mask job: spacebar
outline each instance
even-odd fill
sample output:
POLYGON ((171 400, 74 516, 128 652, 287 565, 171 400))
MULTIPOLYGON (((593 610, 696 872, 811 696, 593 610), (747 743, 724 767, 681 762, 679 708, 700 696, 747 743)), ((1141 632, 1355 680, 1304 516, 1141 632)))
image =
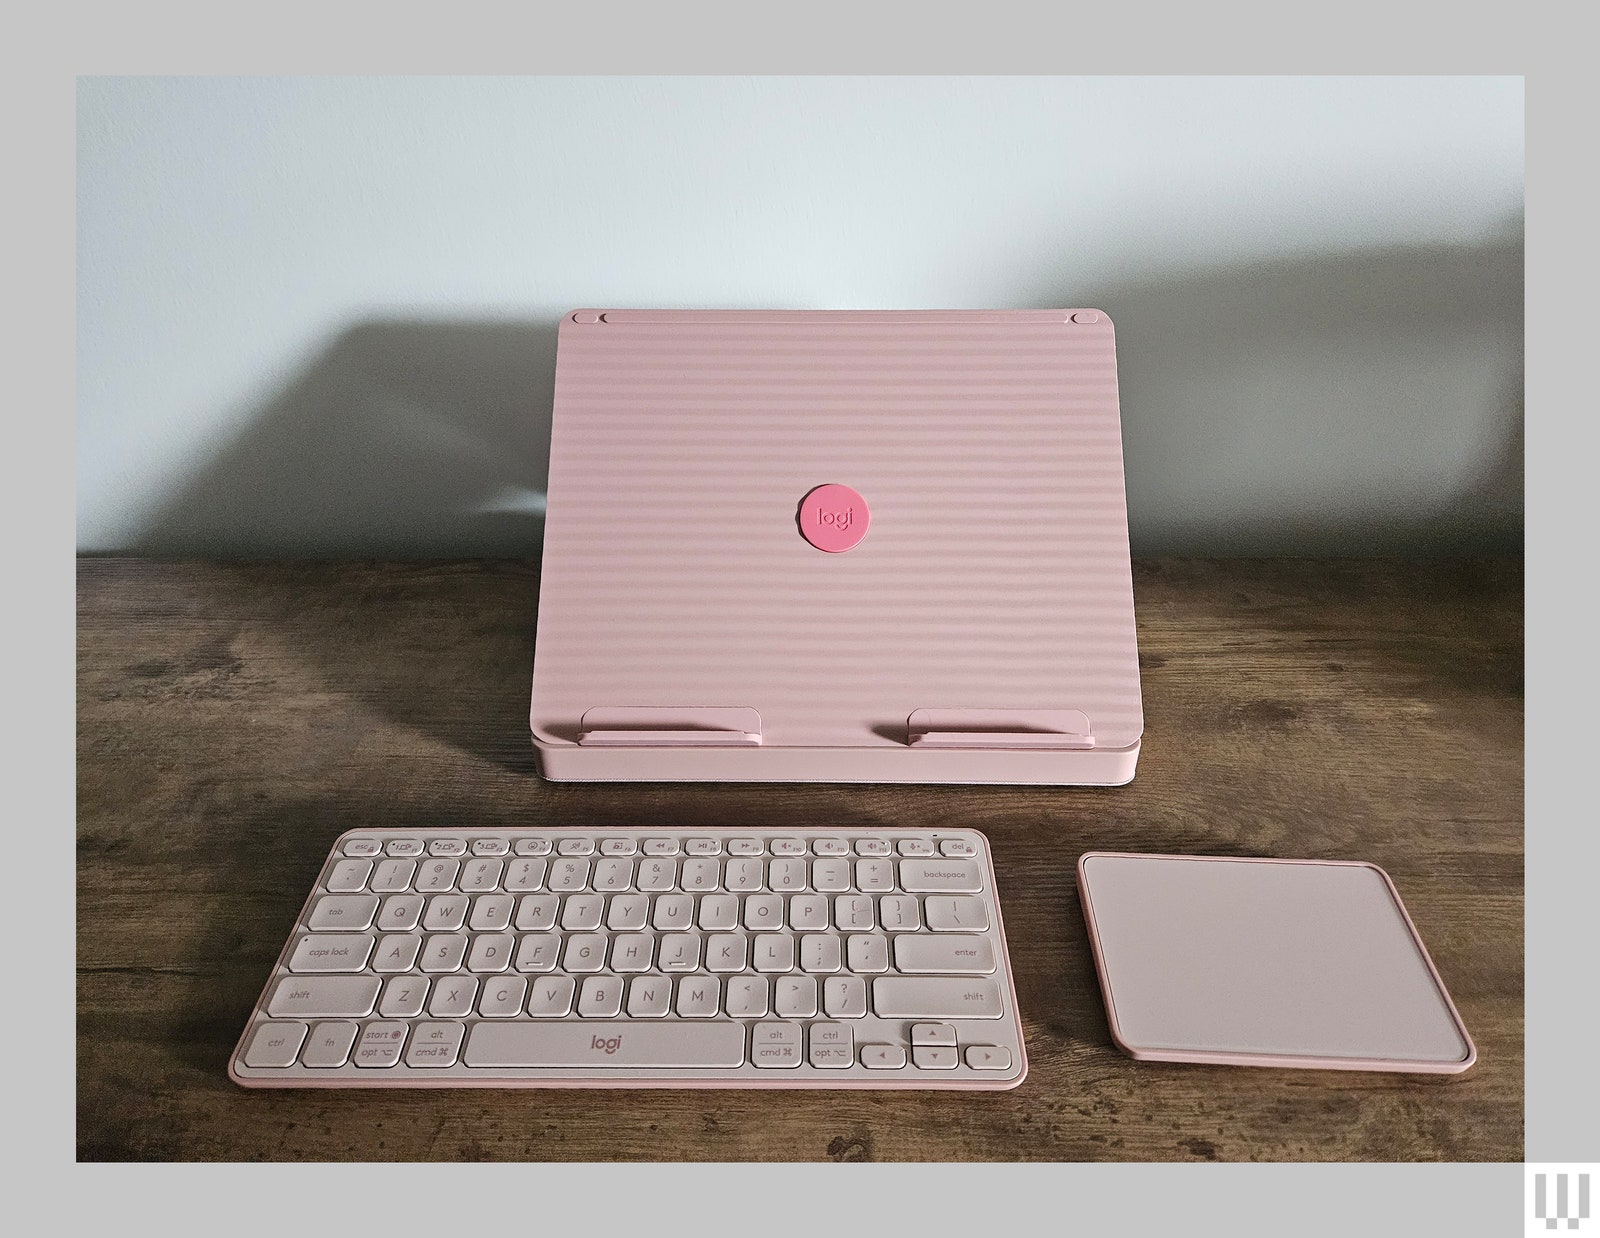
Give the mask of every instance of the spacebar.
POLYGON ((720 1022, 699 1023, 691 1026, 626 1022, 586 1022, 580 1023, 512 1023, 480 1022, 473 1027, 461 1060, 469 1067, 621 1068, 704 1068, 741 1066, 745 1060, 745 1031, 741 1024, 720 1022))

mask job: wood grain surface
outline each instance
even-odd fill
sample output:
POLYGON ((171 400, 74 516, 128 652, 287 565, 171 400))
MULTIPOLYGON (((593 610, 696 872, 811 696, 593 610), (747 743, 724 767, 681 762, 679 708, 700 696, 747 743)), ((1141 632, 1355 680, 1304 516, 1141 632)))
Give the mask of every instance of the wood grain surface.
POLYGON ((1143 561, 1134 569, 1147 730, 1138 778, 1119 789, 730 784, 556 785, 536 776, 526 726, 538 570, 522 562, 213 564, 81 559, 78 572, 77 1138, 79 1160, 1478 1160, 1523 1159, 1522 569, 1520 562, 1143 561), (745 825, 977 827, 992 841, 1030 1060, 1028 1079, 1013 1092, 921 1094, 628 1091, 245 1091, 227 1080, 225 1063, 334 836, 357 825, 541 827, 745 825), (1089 849, 1372 860, 1391 874, 1479 1048, 1479 1064, 1455 1078, 1133 1063, 1112 1047, 1080 913, 1073 863, 1089 849))

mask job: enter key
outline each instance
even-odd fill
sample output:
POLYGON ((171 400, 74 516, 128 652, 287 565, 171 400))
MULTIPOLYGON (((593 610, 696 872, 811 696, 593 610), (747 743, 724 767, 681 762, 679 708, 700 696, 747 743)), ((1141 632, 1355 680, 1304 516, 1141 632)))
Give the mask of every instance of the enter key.
POLYGON ((895 966, 900 972, 915 974, 977 975, 993 974, 996 969, 992 946, 986 938, 974 935, 941 934, 933 936, 902 935, 895 939, 895 966))

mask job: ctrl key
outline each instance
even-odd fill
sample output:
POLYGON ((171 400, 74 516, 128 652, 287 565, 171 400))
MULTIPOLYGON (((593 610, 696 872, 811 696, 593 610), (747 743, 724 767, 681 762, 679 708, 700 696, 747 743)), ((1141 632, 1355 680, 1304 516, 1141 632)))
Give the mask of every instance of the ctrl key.
POLYGON ((293 1066, 308 1032, 307 1023, 295 1021, 273 1021, 259 1024, 243 1057, 244 1066, 255 1068, 272 1068, 293 1066))

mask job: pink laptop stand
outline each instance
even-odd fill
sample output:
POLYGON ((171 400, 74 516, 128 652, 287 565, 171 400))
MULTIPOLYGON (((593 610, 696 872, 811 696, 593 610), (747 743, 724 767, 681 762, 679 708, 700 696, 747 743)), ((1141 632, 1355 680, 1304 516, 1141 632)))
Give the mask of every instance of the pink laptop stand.
POLYGON ((559 332, 546 526, 530 721, 542 774, 555 780, 720 780, 1121 785, 1134 775, 1142 730, 1113 325, 1097 310, 970 312, 710 312, 583 310, 566 315, 559 332))

